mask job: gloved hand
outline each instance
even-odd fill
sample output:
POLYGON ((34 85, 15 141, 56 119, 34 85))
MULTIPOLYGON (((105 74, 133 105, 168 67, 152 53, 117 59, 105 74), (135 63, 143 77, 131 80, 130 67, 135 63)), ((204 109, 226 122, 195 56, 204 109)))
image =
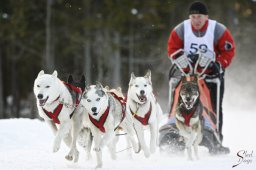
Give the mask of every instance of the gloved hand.
POLYGON ((175 60, 178 65, 183 69, 183 68, 187 68, 189 64, 188 61, 187 56, 184 54, 180 56, 175 60))
POLYGON ((211 74, 216 74, 220 73, 221 65, 219 62, 211 62, 208 67, 209 70, 211 74))
POLYGON ((199 66, 202 67, 206 67, 208 63, 212 61, 213 60, 211 56, 207 56, 207 54, 202 53, 199 59, 199 66))

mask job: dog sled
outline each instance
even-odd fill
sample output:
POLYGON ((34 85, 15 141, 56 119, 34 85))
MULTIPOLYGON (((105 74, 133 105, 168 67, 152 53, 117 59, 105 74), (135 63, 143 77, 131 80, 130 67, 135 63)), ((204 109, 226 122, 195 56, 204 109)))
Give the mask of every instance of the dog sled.
POLYGON ((169 73, 169 112, 168 116, 167 123, 160 127, 159 132, 159 144, 160 150, 164 152, 171 153, 183 152, 185 149, 185 144, 184 139, 179 133, 179 131, 176 126, 176 120, 175 116, 178 105, 178 101, 180 89, 182 83, 181 79, 185 77, 196 76, 198 77, 198 83, 200 96, 199 99, 203 106, 203 117, 204 121, 203 128, 203 137, 202 142, 199 144, 208 148, 211 154, 226 154, 230 152, 228 148, 222 146, 222 138, 219 129, 219 124, 220 86, 220 75, 222 71, 220 67, 215 63, 215 53, 208 50, 200 51, 196 54, 187 54, 185 50, 180 49, 174 53, 171 57, 172 66, 169 73), (213 83, 217 86, 217 91, 216 108, 212 105, 211 94, 206 84, 208 82, 213 83), (207 74, 207 71, 210 67, 215 69, 216 74, 207 74))

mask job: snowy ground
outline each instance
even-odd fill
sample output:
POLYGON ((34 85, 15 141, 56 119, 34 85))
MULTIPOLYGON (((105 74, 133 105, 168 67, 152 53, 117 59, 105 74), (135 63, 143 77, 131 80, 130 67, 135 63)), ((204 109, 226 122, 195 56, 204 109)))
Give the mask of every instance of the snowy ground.
MULTIPOLYGON (((231 152, 229 155, 221 156, 210 156, 205 148, 200 147, 199 153, 201 157, 199 161, 188 162, 184 155, 174 156, 169 156, 161 154, 158 152, 147 160, 141 153, 133 156, 133 160, 128 159, 125 152, 118 153, 118 159, 114 161, 109 158, 108 150, 103 150, 103 159, 104 163, 102 169, 115 170, 125 169, 126 170, 140 170, 144 169, 149 170, 157 169, 164 170, 216 170, 227 170, 231 169, 238 170, 242 169, 247 170, 256 170, 256 137, 255 133, 256 125, 256 114, 251 111, 240 110, 234 107, 227 110, 225 110, 224 139, 224 145, 231 147, 231 152), (249 153, 253 152, 252 157, 244 157, 243 162, 233 169, 232 166, 239 163, 239 158, 236 153, 243 149, 249 153)), ((53 136, 49 128, 45 123, 38 120, 22 119, 10 119, 8 120, 0 120, 0 170, 35 170, 39 169, 50 170, 61 170, 65 169, 76 170, 81 169, 85 170, 94 168, 96 163, 95 156, 93 152, 93 159, 88 161, 85 160, 85 154, 81 147, 80 149, 80 157, 79 162, 75 164, 68 162, 63 158, 68 151, 68 148, 63 144, 59 152, 55 153, 52 153, 53 136)), ((117 150, 120 150, 126 147, 123 140, 121 139, 117 150)))

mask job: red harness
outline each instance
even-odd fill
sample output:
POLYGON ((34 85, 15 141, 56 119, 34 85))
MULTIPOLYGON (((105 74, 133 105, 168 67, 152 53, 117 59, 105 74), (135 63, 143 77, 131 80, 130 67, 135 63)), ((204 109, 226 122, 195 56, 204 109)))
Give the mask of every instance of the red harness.
MULTIPOLYGON (((119 124, 120 125, 124 119, 126 115, 126 102, 125 98, 117 96, 115 93, 111 92, 110 94, 119 101, 122 107, 122 115, 123 113, 121 120, 119 124)), ((115 131, 118 127, 118 126, 114 129, 115 131)))
MULTIPOLYGON (((59 115, 62 109, 63 105, 64 104, 59 104, 54 110, 54 112, 50 112, 43 108, 42 108, 45 114, 56 123, 59 124, 60 124, 60 122, 58 118, 59 115)), ((53 102, 57 101, 60 97, 61 96, 57 97, 58 98, 53 101, 53 102)))
MULTIPOLYGON (((59 105, 55 108, 53 112, 50 112, 43 108, 42 108, 45 114, 56 123, 59 124, 60 124, 60 122, 58 118, 58 117, 63 107, 63 103, 59 103, 59 105)), ((78 87, 72 85, 63 81, 62 81, 64 85, 65 85, 70 89, 74 91, 78 94, 81 94, 82 92, 82 90, 78 87)), ((76 97, 76 105, 78 105, 80 101, 79 97, 76 97)), ((53 102, 57 101, 60 97, 60 96, 55 100, 53 102)), ((73 112, 70 116, 71 119, 73 114, 73 112)))
MULTIPOLYGON (((82 91, 80 87, 77 87, 73 85, 66 82, 62 81, 68 88, 75 92, 79 95, 80 94, 82 94, 82 91)), ((77 106, 80 102, 80 97, 77 96, 76 99, 76 104, 77 106)))
POLYGON ((184 112, 180 112, 183 118, 184 118, 184 122, 186 126, 190 126, 190 120, 193 116, 195 111, 196 111, 196 107, 192 109, 188 114, 184 112))
POLYGON ((152 109, 152 105, 150 102, 150 106, 149 110, 144 117, 145 118, 143 118, 139 116, 131 110, 131 107, 130 110, 132 114, 133 116, 134 114, 134 117, 144 125, 148 125, 148 121, 150 117, 152 109))
POLYGON ((90 120, 101 132, 105 133, 105 131, 104 124, 106 120, 109 113, 110 107, 108 106, 106 110, 102 116, 101 116, 99 120, 94 119, 89 113, 89 116, 90 120))

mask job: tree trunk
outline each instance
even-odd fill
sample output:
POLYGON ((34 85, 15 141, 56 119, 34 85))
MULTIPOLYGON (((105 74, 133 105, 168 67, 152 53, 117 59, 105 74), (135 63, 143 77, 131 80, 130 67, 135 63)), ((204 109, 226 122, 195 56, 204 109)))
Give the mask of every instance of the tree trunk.
POLYGON ((54 61, 52 53, 52 45, 51 28, 51 22, 52 10, 52 6, 53 0, 47 0, 46 9, 47 12, 46 17, 46 48, 45 55, 44 66, 47 71, 47 72, 52 71, 53 71, 54 67, 54 61))
POLYGON ((129 74, 134 71, 134 34, 133 27, 131 26, 129 38, 129 74))
POLYGON ((18 96, 19 92, 18 88, 17 73, 17 62, 15 58, 13 58, 11 68, 11 81, 12 95, 13 99, 11 107, 11 115, 8 116, 19 118, 20 117, 19 110, 19 94, 18 96))
POLYGON ((120 45, 120 34, 117 32, 115 32, 114 35, 114 45, 113 50, 114 48, 114 54, 112 63, 113 67, 112 71, 114 72, 112 72, 113 78, 113 84, 114 88, 119 87, 117 86, 121 86, 121 62, 120 45))
POLYGON ((91 68, 92 70, 91 62, 92 64, 91 59, 91 42, 89 37, 85 42, 84 47, 84 65, 83 69, 84 67, 83 73, 85 73, 86 79, 86 84, 91 84, 91 68))
POLYGON ((4 118, 4 103, 3 88, 3 79, 2 74, 3 76, 2 71, 3 73, 2 62, 2 56, 1 45, 0 48, 0 119, 4 118))

